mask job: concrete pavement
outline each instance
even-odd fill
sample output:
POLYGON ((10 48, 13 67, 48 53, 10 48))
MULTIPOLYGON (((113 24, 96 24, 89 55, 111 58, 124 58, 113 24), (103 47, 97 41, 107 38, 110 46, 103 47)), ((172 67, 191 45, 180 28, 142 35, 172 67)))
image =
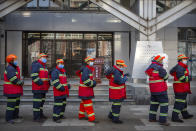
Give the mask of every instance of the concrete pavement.
MULTIPOLYGON (((61 122, 63 123, 58 124, 53 122, 51 118, 52 116, 52 105, 46 105, 44 108, 45 113, 48 118, 47 120, 42 123, 36 123, 32 121, 32 106, 30 105, 22 105, 20 108, 20 115, 23 116, 24 120, 22 123, 18 123, 13 125, 7 124, 4 119, 5 112, 6 106, 2 105, 0 107, 0 130, 3 131, 58 131, 64 130, 69 131, 69 130, 73 131, 76 131, 80 130, 81 131, 85 130, 90 131, 110 131, 108 130, 116 131, 120 131, 118 130, 125 131, 182 131, 186 130, 191 131, 196 131, 196 117, 193 117, 195 118, 189 120, 185 120, 185 122, 181 124, 171 122, 170 120, 171 118, 172 106, 170 106, 169 115, 169 122, 172 124, 169 127, 161 126, 157 123, 149 123, 148 120, 148 112, 149 106, 137 105, 122 105, 121 112, 120 116, 124 123, 122 124, 115 124, 110 121, 107 117, 107 115, 110 109, 110 105, 94 105, 97 120, 101 121, 98 124, 90 123, 84 120, 78 120, 77 118, 79 105, 69 105, 66 107, 66 111, 65 113, 66 119, 61 122)), ((190 112, 196 116, 196 106, 189 106, 188 109, 190 112)))

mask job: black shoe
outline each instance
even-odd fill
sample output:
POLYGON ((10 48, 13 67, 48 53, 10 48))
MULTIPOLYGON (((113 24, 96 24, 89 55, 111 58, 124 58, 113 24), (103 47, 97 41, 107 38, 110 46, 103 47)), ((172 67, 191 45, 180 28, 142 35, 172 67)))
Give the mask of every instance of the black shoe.
POLYGON ((99 121, 95 120, 93 121, 89 121, 89 122, 97 124, 95 123, 99 123, 99 121))
POLYGON ((62 122, 59 118, 58 120, 52 120, 57 123, 61 123, 62 122))
POLYGON ((80 120, 88 120, 88 118, 84 117, 80 118, 78 119, 80 120))
POLYGON ((23 118, 18 118, 13 120, 15 121, 13 122, 17 123, 21 123, 23 120, 23 118))
POLYGON ((7 121, 8 124, 14 124, 16 123, 12 120, 7 121))
POLYGON ((44 121, 40 119, 34 119, 33 121, 38 123, 42 123, 44 121))
POLYGON ((182 118, 184 119, 190 119, 194 117, 195 116, 190 114, 185 117, 182 118))
POLYGON ((110 115, 108 115, 108 118, 110 119, 114 118, 110 115))
POLYGON ((14 119, 23 119, 23 117, 21 116, 19 116, 14 119))
POLYGON ((167 122, 161 123, 161 122, 158 124, 165 126, 169 126, 171 124, 167 122))
POLYGON ((47 119, 47 118, 44 114, 43 116, 42 114, 41 119, 47 119))
POLYGON ((60 119, 66 119, 66 117, 64 116, 60 116, 60 119))
POLYGON ((112 120, 112 122, 118 124, 122 124, 124 122, 120 120, 112 120))
POLYGON ((176 122, 183 123, 184 121, 180 119, 172 119, 173 122, 176 122))
POLYGON ((159 122, 156 120, 149 120, 149 122, 159 122))

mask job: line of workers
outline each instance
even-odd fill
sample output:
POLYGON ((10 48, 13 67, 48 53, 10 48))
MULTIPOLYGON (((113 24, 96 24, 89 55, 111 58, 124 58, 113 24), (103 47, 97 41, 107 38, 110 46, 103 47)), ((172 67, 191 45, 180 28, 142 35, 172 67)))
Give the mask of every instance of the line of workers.
MULTIPOLYGON (((53 86, 54 101, 53 112, 53 121, 57 123, 61 123, 61 120, 65 118, 64 114, 66 105, 66 100, 69 95, 69 90, 71 87, 67 80, 66 73, 64 66, 64 59, 56 59, 56 67, 49 73, 46 65, 48 56, 44 53, 40 53, 38 59, 32 63, 32 75, 31 73, 32 81, 33 105, 33 120, 36 122, 42 122, 47 118, 43 112, 43 106, 45 101, 46 95, 51 83, 53 86)), ((165 58, 159 55, 152 60, 152 64, 148 67, 145 73, 149 76, 149 85, 151 93, 151 100, 149 116, 149 122, 157 122, 156 117, 157 111, 160 104, 160 116, 158 122, 162 125, 168 126, 170 124, 167 122, 168 108, 168 104, 167 85, 166 81, 169 76, 166 71, 163 67, 163 59, 165 58)), ((4 77, 4 94, 7 98, 6 118, 5 118, 8 123, 13 124, 17 122, 21 122, 22 118, 19 114, 20 96, 24 95, 23 94, 23 89, 24 81, 20 77, 20 70, 18 66, 17 56, 13 54, 9 54, 6 58, 8 64, 5 70, 4 77)), ((186 100, 187 94, 191 93, 190 88, 190 84, 191 78, 187 67, 187 63, 188 57, 182 54, 178 56, 178 63, 170 72, 171 75, 174 76, 174 82, 175 102, 173 111, 172 116, 172 121, 177 122, 184 122, 179 117, 180 112, 185 120, 193 117, 193 115, 189 114, 187 110, 187 104, 186 100)), ((109 81, 109 101, 113 103, 110 111, 108 117, 113 123, 117 123, 119 124, 123 123, 120 119, 120 112, 121 104, 126 98, 126 88, 125 84, 128 78, 131 75, 123 73, 123 68, 127 67, 124 60, 116 60, 116 64, 105 72, 106 77, 109 81)), ((93 89, 96 85, 96 81, 93 80, 93 74, 94 70, 93 65, 95 60, 89 56, 84 60, 86 64, 79 69, 76 73, 80 78, 80 83, 78 93, 78 95, 81 100, 78 116, 79 120, 87 120, 90 122, 99 123, 95 118, 93 106, 92 98, 94 98, 94 93, 93 89), (88 118, 84 115, 87 114, 88 118)))

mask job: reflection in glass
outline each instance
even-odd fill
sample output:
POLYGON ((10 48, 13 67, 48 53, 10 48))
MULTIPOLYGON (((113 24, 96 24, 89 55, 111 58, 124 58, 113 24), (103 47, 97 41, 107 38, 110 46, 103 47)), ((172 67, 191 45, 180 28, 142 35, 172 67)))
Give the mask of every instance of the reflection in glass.
POLYGON ((98 40, 112 40, 112 34, 111 33, 109 34, 99 34, 98 36, 98 40))
POLYGON ((37 58, 40 53, 40 40, 29 40, 28 43, 28 48, 27 46, 28 50, 28 55, 27 53, 28 58, 27 65, 28 63, 27 69, 28 67, 28 74, 31 74, 31 65, 33 61, 37 60, 37 58))
POLYGON ((41 38, 44 39, 54 39, 54 33, 41 33, 41 38))
POLYGON ((23 67, 27 67, 28 68, 24 68, 25 76, 30 76, 30 70, 31 64, 37 57, 39 53, 44 52, 42 53, 47 53, 49 57, 48 58, 47 66, 49 70, 50 70, 56 66, 56 59, 60 58, 64 59, 65 64, 65 68, 69 77, 74 77, 77 70, 80 69, 81 65, 84 64, 84 59, 88 56, 90 56, 94 58, 99 57, 103 57, 105 62, 104 66, 103 71, 112 65, 112 34, 108 33, 64 33, 58 32, 60 33, 48 32, 26 32, 24 33, 23 34, 23 41, 25 46, 24 51, 29 50, 24 54, 28 54, 28 58, 26 57, 27 55, 23 55, 25 62, 23 63, 23 67), (96 40, 98 35, 100 40, 96 40))
POLYGON ((88 5, 88 0, 70 0, 70 7, 73 8, 78 8, 84 4, 87 3, 88 5))
POLYGON ((28 38, 35 39, 40 39, 40 33, 28 33, 28 38))
POLYGON ((97 34, 84 34, 84 39, 89 40, 96 40, 97 38, 97 34))
POLYGON ((89 56, 93 57, 91 58, 96 58, 96 42, 94 41, 88 41, 90 42, 87 41, 86 45, 87 43, 86 47, 87 45, 86 52, 86 57, 89 56))
MULTIPOLYGON (((112 45, 111 41, 99 41, 98 44, 98 57, 103 57, 104 59, 104 67, 102 71, 103 73, 108 69, 112 66, 112 45)), ((103 76, 104 74, 101 75, 103 76)))
POLYGON ((39 0, 39 7, 49 7, 49 0, 39 0))
POLYGON ((26 5, 28 7, 34 8, 32 7, 37 7, 37 0, 33 0, 26 5))

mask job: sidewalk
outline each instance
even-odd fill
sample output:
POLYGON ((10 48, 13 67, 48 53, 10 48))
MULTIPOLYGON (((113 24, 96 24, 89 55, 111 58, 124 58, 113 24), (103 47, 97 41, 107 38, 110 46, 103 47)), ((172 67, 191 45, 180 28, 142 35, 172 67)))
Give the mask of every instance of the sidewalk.
POLYGON ((90 123, 84 120, 78 120, 77 118, 79 105, 68 105, 66 108, 65 116, 68 118, 64 120, 59 124, 54 123, 51 118, 52 116, 52 108, 54 108, 50 105, 45 106, 44 109, 45 113, 48 118, 45 122, 41 123, 36 123, 32 121, 32 106, 23 105, 19 108, 21 109, 20 114, 24 118, 24 122, 22 123, 18 123, 14 125, 6 124, 4 118, 6 106, 1 105, 0 108, 0 130, 3 131, 58 131, 64 130, 69 131, 76 131, 80 130, 81 131, 85 130, 90 131, 110 131, 108 130, 117 131, 172 131, 182 131, 186 130, 191 131, 195 131, 196 129, 196 106, 189 106, 188 109, 195 117, 194 118, 189 120, 185 120, 185 122, 180 124, 178 123, 174 123, 170 121, 171 118, 172 106, 170 106, 169 115, 169 122, 172 124, 169 127, 161 126, 157 123, 149 123, 148 120, 148 112, 149 106, 140 105, 142 106, 134 105, 123 105, 121 109, 121 113, 120 116, 124 123, 122 124, 113 124, 107 117, 107 115, 110 109, 110 105, 101 106, 99 105, 95 105, 94 107, 96 115, 97 120, 101 121, 97 124, 90 123))

